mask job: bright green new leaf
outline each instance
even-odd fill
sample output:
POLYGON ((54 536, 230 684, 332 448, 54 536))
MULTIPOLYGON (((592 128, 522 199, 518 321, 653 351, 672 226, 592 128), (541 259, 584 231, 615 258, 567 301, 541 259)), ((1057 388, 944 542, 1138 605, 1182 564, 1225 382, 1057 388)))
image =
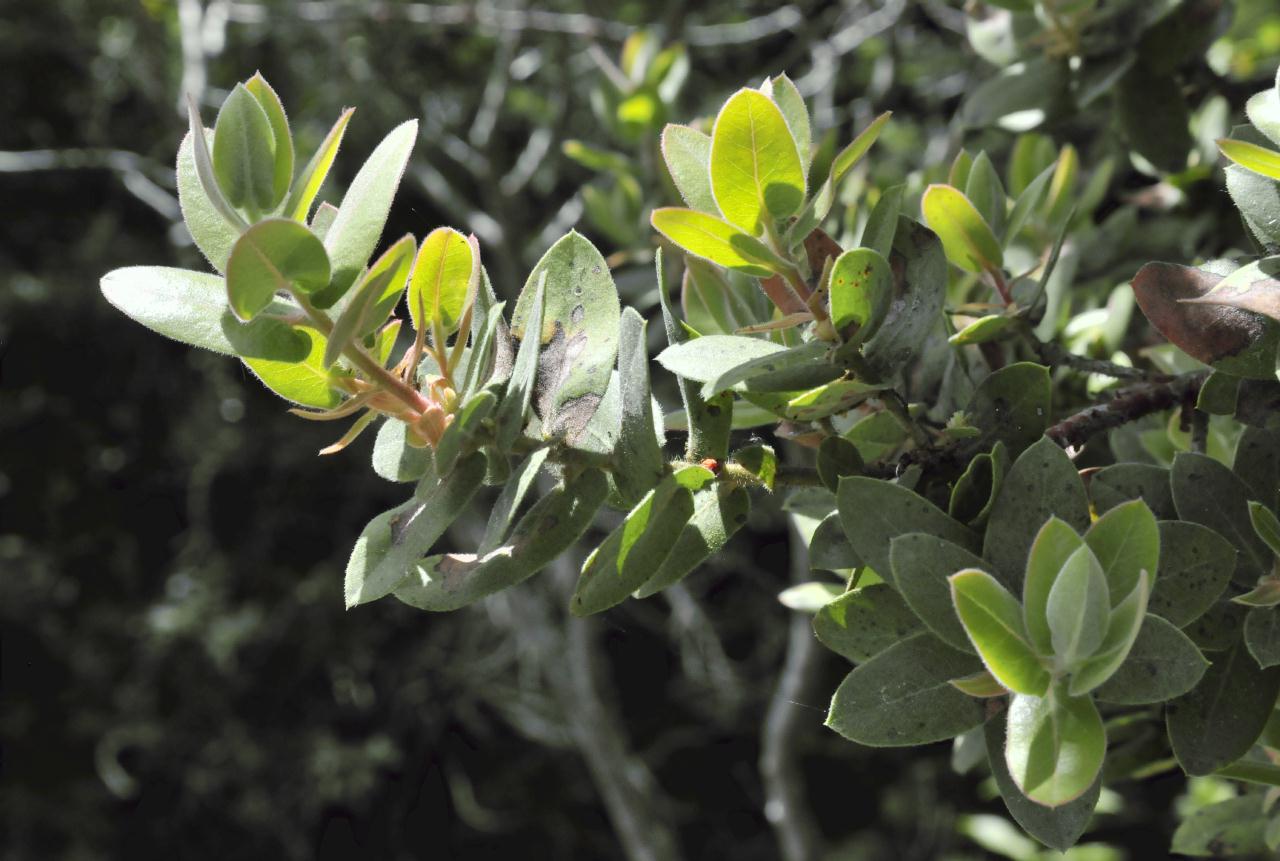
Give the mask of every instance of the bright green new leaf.
POLYGON ((415 243, 412 235, 406 235, 389 248, 367 271, 353 292, 352 299, 343 309, 334 324, 324 356, 324 367, 331 367, 337 359, 353 342, 376 330, 393 310, 404 290, 414 255, 415 243))
POLYGON ((920 745, 952 738, 980 724, 984 713, 981 701, 967 696, 950 684, 950 680, 971 674, 982 668, 974 657, 953 649, 927 633, 919 633, 889 647, 853 670, 840 685, 832 699, 825 725, 856 743, 876 747, 899 747, 920 745))
POLYGON ((829 284, 831 320, 837 330, 845 335, 846 341, 861 343, 874 334, 886 316, 894 296, 894 277, 887 260, 876 251, 866 248, 857 248, 841 254, 832 267, 829 284))
POLYGON ((782 113, 772 100, 758 91, 743 88, 727 101, 717 117, 711 139, 710 168, 711 187, 719 210, 728 222, 753 236, 760 235, 766 223, 794 214, 800 207, 805 197, 805 178, 797 144, 782 113))
POLYGON ((1109 679, 1118 669, 1126 658, 1143 625, 1151 588, 1151 576, 1144 570, 1131 593, 1112 609, 1102 643, 1093 655, 1072 672, 1070 683, 1070 696, 1084 696, 1109 679))
POLYGON ((1106 748, 1106 735, 1101 718, 1092 700, 1087 697, 1069 697, 1058 688, 1047 697, 1014 695, 1008 711, 1005 757, 1007 767, 1019 789, 1030 799, 1048 807, 1059 807, 1078 798, 1092 786, 1103 765, 1106 748))
POLYGON ((332 293, 326 292, 326 307, 338 302, 357 279, 377 246, 395 194, 417 136, 417 121, 408 121, 395 128, 377 146, 353 179, 342 201, 337 215, 326 233, 324 242, 333 268, 332 293))
POLYGON ((1048 689, 1050 676, 1028 640, 1021 607, 1016 598, 993 577, 979 569, 965 569, 949 577, 953 603, 970 640, 990 672, 1009 690, 1036 696, 1042 696, 1048 689))
POLYGON ((951 344, 961 346, 973 345, 995 341, 1016 330, 1019 323, 1018 318, 1000 314, 991 314, 974 320, 948 339, 951 344))
POLYGON ((226 274, 227 295, 231 309, 241 320, 249 320, 269 306, 278 292, 288 292, 293 289, 308 295, 323 289, 329 284, 330 272, 329 261, 322 242, 304 225, 285 218, 270 218, 256 223, 241 235, 233 248, 227 263, 226 274))
POLYGON ((661 234, 687 252, 727 268, 755 277, 766 277, 787 270, 787 265, 759 240, 743 232, 733 225, 715 216, 689 209, 668 207, 655 209, 651 215, 651 224, 661 234))
POLYGON ((712 215, 719 215, 719 210, 711 190, 710 167, 711 139, 709 135, 685 125, 668 124, 664 129, 661 139, 661 149, 672 180, 686 205, 694 210, 712 215))
POLYGON ((214 173, 219 187, 232 206, 247 210, 252 214, 271 210, 278 201, 275 188, 276 147, 270 119, 260 103, 243 84, 238 84, 224 102, 216 120, 212 153, 214 173))
POLYGON ((322 364, 327 341, 321 333, 309 328, 301 328, 300 332, 309 338, 310 348, 305 358, 296 362, 287 362, 265 359, 245 358, 244 362, 257 377, 270 389, 285 399, 301 405, 321 409, 330 409, 342 403, 342 394, 333 385, 336 375, 322 364))
POLYGON ((442 480, 430 474, 420 483, 413 498, 404 504, 378 515, 369 522, 357 540, 346 569, 345 594, 347 608, 372 601, 391 593, 409 576, 416 564, 456 518, 465 512, 472 497, 483 483, 487 460, 481 452, 475 452, 467 457, 442 480))
POLYGON ((1219 139, 1217 144, 1222 154, 1240 166, 1274 180, 1280 180, 1280 153, 1246 141, 1230 139, 1219 139))
POLYGON ((947 185, 933 184, 928 187, 922 199, 922 211, 926 223, 941 238, 948 260, 963 269, 976 273, 986 271, 999 272, 1003 263, 1002 251, 990 227, 970 201, 959 190, 947 185))
POLYGON ((435 229, 424 239, 416 257, 409 283, 407 302, 414 328, 419 330, 439 325, 445 334, 452 333, 459 325, 474 272, 478 272, 478 260, 474 260, 471 245, 463 234, 451 228, 441 227, 435 229))
POLYGON ((1046 605, 1046 612, 1055 661, 1062 670, 1070 672, 1095 653, 1102 644, 1107 628, 1110 615, 1110 604, 1107 579, 1097 559, 1088 547, 1080 547, 1070 556, 1058 574, 1050 591, 1046 605))
MULTIPOLYGON (((302 361, 309 353, 311 342, 307 335, 272 317, 261 316, 247 323, 238 322, 227 306, 224 280, 216 275, 166 267, 137 266, 114 270, 101 278, 101 290, 108 301, 132 319, 155 332, 190 345, 229 355, 292 362, 302 361)), ((301 310, 296 306, 277 300, 266 309, 273 315, 297 315, 301 310)))
POLYGON ((1160 553, 1160 534, 1155 516, 1141 499, 1119 504, 1107 511, 1091 525, 1084 538, 1101 565, 1109 585, 1110 603, 1115 604, 1131 592, 1138 581, 1140 572, 1146 571, 1153 579, 1159 569, 1160 553))
POLYGON ((1041 528, 1034 539, 1029 553, 1023 590, 1024 620, 1031 643, 1040 654, 1047 656, 1055 653, 1048 616, 1049 597, 1061 571, 1073 554, 1085 546, 1084 540, 1067 523, 1052 516, 1041 528))
POLYGON ((1280 520, 1273 512, 1260 502, 1250 500, 1248 504, 1251 521, 1257 535, 1269 546, 1276 556, 1280 558, 1280 520))
POLYGON ((1110 679, 1093 692, 1098 701, 1124 705, 1142 705, 1162 703, 1185 694, 1194 688, 1210 664, 1190 639, 1173 625, 1159 617, 1149 616, 1144 621, 1140 632, 1125 660, 1110 679))
POLYGON ((277 94, 259 71, 245 83, 246 89, 252 94, 264 111, 269 121, 273 136, 274 148, 273 197, 272 208, 282 202, 291 187, 295 155, 292 136, 282 103, 277 94))
POLYGON ((335 159, 354 108, 349 108, 342 113, 324 139, 311 159, 302 171, 292 189, 283 211, 289 217, 301 222, 305 221, 335 159))

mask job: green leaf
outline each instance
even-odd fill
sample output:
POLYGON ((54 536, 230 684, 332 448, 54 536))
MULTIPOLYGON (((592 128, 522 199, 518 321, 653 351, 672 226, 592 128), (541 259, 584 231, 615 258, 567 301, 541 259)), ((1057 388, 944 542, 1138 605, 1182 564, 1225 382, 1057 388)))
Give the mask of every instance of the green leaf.
MULTIPOLYGON (((788 246, 797 247, 828 215, 834 203, 840 185, 848 174, 874 143, 891 116, 891 111, 881 114, 833 159, 827 178, 812 197, 788 232, 788 246)), ((881 215, 891 227, 896 224, 896 211, 891 218, 887 212, 881 215)), ((883 254, 887 253, 887 249, 876 246, 871 246, 883 254)), ((863 245, 870 245, 864 237, 863 245)), ((888 241, 892 241, 891 234, 888 241)))
POLYGON ((1273 143, 1280 147, 1280 95, 1275 88, 1269 88, 1253 95, 1246 103, 1246 114, 1251 124, 1260 131, 1273 143))
POLYGON ((1066 60, 1039 58, 1010 65, 969 92, 961 105, 959 116, 961 123, 970 128, 994 126, 1013 132, 1025 132, 1037 127, 1058 111, 1066 100, 1069 75, 1066 60))
POLYGON ((484 431, 483 425, 496 407, 499 398, 490 389, 482 389, 463 402, 454 416, 453 420, 444 431, 436 445, 434 453, 435 471, 440 475, 448 475, 451 471, 462 453, 472 447, 475 438, 484 431))
POLYGON ((1196 810, 1180 823, 1173 836, 1170 851, 1182 855, 1219 858, 1241 856, 1256 857, 1268 851, 1265 837, 1268 823, 1262 795, 1246 795, 1217 802, 1196 810))
POLYGON ((947 281, 947 265, 941 242, 933 232, 912 219, 900 215, 889 261, 895 276, 895 292, 890 311, 876 333, 862 347, 863 355, 871 369, 883 379, 890 379, 902 374, 905 367, 921 356, 932 333, 939 328, 947 281))
POLYGON ((1267 429, 1251 426, 1245 428, 1238 439, 1232 465, 1232 471, 1243 480, 1249 488, 1249 496, 1280 512, 1280 429, 1267 429))
POLYGON ((1190 639, 1173 625, 1158 616, 1147 616, 1127 657, 1114 674, 1093 693, 1100 702, 1124 705, 1144 705, 1161 703, 1188 693, 1197 685, 1210 664, 1190 639))
POLYGON ((1189 152, 1195 144, 1189 130, 1189 109, 1178 80, 1173 74, 1157 74, 1148 69, 1147 64, 1136 63, 1126 72, 1116 89, 1115 111, 1132 148, 1163 173, 1175 173, 1185 169, 1189 152))
POLYGON ((333 272, 331 295, 326 295, 327 307, 337 302, 356 281, 367 264, 378 243, 394 197, 417 136, 418 127, 416 120, 403 123, 387 135, 374 150, 353 179, 339 207, 339 211, 326 234, 324 243, 329 255, 333 272))
POLYGON ((1259 608, 1270 608, 1280 605, 1280 580, 1271 575, 1260 580, 1257 586, 1248 592, 1237 596, 1231 599, 1233 603, 1248 607, 1259 608))
POLYGON ((1073 672, 1070 681, 1070 696, 1082 696, 1103 683, 1113 675, 1123 663, 1141 629, 1146 613, 1151 587, 1151 576, 1144 571, 1133 589, 1111 612, 1104 638, 1096 653, 1073 672))
POLYGON ((224 102, 216 119, 212 152, 214 173, 219 187, 232 206, 252 212, 270 211, 278 201, 275 195, 275 143, 270 120, 260 103, 243 84, 238 84, 224 102))
POLYGON ((1257 607, 1250 610, 1245 620, 1244 642, 1250 654, 1263 670, 1280 665, 1280 613, 1272 607, 1257 607))
POLYGON ((750 509, 750 494, 743 488, 717 483, 694 492, 694 511, 688 522, 681 531, 670 553, 657 570, 633 595, 637 598, 649 597, 676 584, 714 554, 720 551, 732 536, 746 523, 750 509))
POLYGON ((748 472, 762 485, 768 490, 773 491, 777 472, 777 456, 772 446, 753 444, 738 449, 732 454, 730 459, 732 463, 748 472))
POLYGON ((969 272, 1000 271, 1003 263, 1002 251, 991 228, 978 211, 962 192, 948 185, 932 184, 926 189, 921 203, 922 211, 926 224, 941 238, 948 261, 969 272))
POLYGON ((978 569, 965 569, 949 577, 954 606, 968 636, 987 668, 1000 683, 1012 691, 1040 696, 1047 691, 1051 677, 1031 646, 1022 617, 1022 609, 1015 597, 990 575, 978 569))
POLYGON ((953 649, 925 632, 895 644, 852 671, 835 691, 825 724, 851 741, 873 747, 914 746, 953 738, 980 724, 983 718, 982 701, 967 696, 949 684, 949 680, 971 674, 981 668, 975 658, 953 649))
POLYGON ((760 234, 765 222, 793 215, 800 207, 805 197, 805 178, 798 149, 784 116, 771 99, 757 91, 743 88, 725 103, 717 117, 712 134, 710 160, 711 187, 719 210, 727 221, 753 236, 760 234))
MULTIPOLYGON (((302 361, 309 353, 311 340, 307 335, 278 320, 263 315, 246 324, 238 322, 228 308, 224 280, 216 275, 166 267, 138 266, 114 270, 101 278, 101 290, 108 301, 132 319, 155 332, 184 343, 223 354, 290 362, 302 361)), ((296 306, 277 301, 266 309, 272 314, 293 315, 300 311, 296 306)))
MULTIPOLYGON (((511 448, 525 427, 536 378, 540 344, 538 337, 530 336, 521 338, 503 400, 495 420, 495 438, 499 449, 505 451, 511 448)), ((542 330, 544 317, 546 273, 542 273, 531 300, 531 305, 524 319, 525 326, 533 326, 535 332, 542 330)))
POLYGON ((974 160, 964 187, 964 196, 974 207, 989 226, 996 237, 1002 235, 1007 215, 1007 202, 1005 192, 999 176, 984 150, 974 160))
POLYGON ((1250 231, 1261 245, 1271 251, 1280 250, 1280 183, 1238 165, 1230 164, 1224 168, 1228 193, 1250 231))
POLYGON ((490 552, 501 546, 508 536, 512 522, 527 496, 543 473, 542 469, 551 451, 544 447, 531 453, 507 476, 502 491, 493 506, 477 552, 482 555, 490 552))
POLYGON ((322 363, 327 341, 321 333, 309 328, 302 328, 298 330, 309 339, 310 347, 306 356, 300 361, 275 361, 268 359, 244 358, 244 362, 257 377, 271 390, 282 397, 300 405, 322 409, 330 409, 339 405, 343 400, 341 392, 333 386, 336 375, 324 367, 322 363))
POLYGON ((246 89, 252 94, 267 116, 271 128, 274 148, 273 192, 272 209, 284 200, 289 191, 293 178, 294 156, 294 147, 288 121, 281 101, 276 93, 259 71, 245 83, 246 89))
POLYGON ((448 475, 442 479, 429 475, 418 485, 413 499, 376 517, 365 527, 356 543, 346 569, 345 594, 347 608, 372 601, 391 593, 408 577, 414 566, 456 518, 460 516, 483 481, 486 469, 486 459, 482 453, 477 452, 468 456, 448 475))
POLYGON ((330 265, 323 243, 305 226, 289 219, 270 218, 258 222, 243 233, 233 247, 226 266, 226 289, 231 310, 242 320, 249 320, 271 304, 277 292, 287 292, 293 289, 309 294, 324 289, 329 283, 330 265))
POLYGON ((1051 164, 1041 170, 1018 196, 1010 213, 1004 235, 1006 246, 1016 240, 1029 219, 1038 210, 1043 199, 1056 172, 1056 164, 1051 164))
POLYGON ((1078 532, 1083 532, 1090 523, 1087 495, 1072 460, 1055 444, 1045 436, 1021 453, 1007 475, 988 519, 983 554, 995 567, 1003 582, 1017 591, 1021 591, 1029 550, 1042 525, 1052 516, 1057 516, 1078 532))
POLYGON ((1092 700, 1087 697, 1068 697, 1056 689, 1049 697, 1018 695, 1013 696, 1008 712, 1005 758, 1009 772, 1018 788, 1031 800, 1048 807, 1058 807, 1080 798, 1091 788, 1100 773, 1106 751, 1106 737, 1101 718, 1092 700))
POLYGON ((911 533, 895 537, 890 543, 890 556, 892 579, 906 603, 930 631, 952 647, 967 652, 973 652, 973 646, 957 613, 952 598, 949 577, 959 570, 978 567, 983 563, 978 557, 954 543, 924 533, 911 533))
POLYGON ((420 609, 435 611, 454 610, 519 583, 536 573, 575 544, 590 525, 608 493, 608 482, 600 470, 588 469, 566 483, 559 485, 532 506, 521 518, 504 544, 485 554, 447 554, 428 557, 412 568, 409 576, 394 592, 398 599, 420 609))
POLYGON ((894 279, 888 261, 875 250, 859 248, 842 253, 833 266, 830 277, 830 306, 832 323, 848 343, 860 344, 875 333, 887 315, 894 296, 894 279))
POLYGON ((792 80, 785 73, 768 80, 761 91, 773 100, 783 115, 799 153, 803 173, 807 175, 811 159, 812 137, 809 114, 803 96, 792 80))
POLYGON ((341 114, 293 185, 283 210, 289 217, 300 222, 305 221, 335 159, 354 108, 349 108, 341 114))
POLYGON ((1003 442, 997 441, 991 452, 975 455, 966 469, 953 485, 948 511, 950 516, 975 528, 985 524, 995 500, 998 496, 1009 467, 1009 455, 1003 442))
POLYGON ((526 336, 527 322, 539 280, 546 274, 543 320, 539 335, 538 380, 534 398, 535 408, 542 421, 543 438, 562 438, 572 446, 582 437, 608 387, 617 356, 620 319, 619 296, 605 260, 592 243, 573 230, 555 243, 544 255, 531 272, 518 301, 511 322, 512 333, 522 339, 526 336))
POLYGON ((1226 652, 1242 641, 1243 630, 1248 611, 1247 607, 1230 600, 1219 600, 1210 605, 1209 609, 1183 629, 1203 652, 1226 652))
POLYGON ((999 440, 1005 443, 1015 457, 1042 437, 1049 425, 1051 413, 1051 382, 1048 368, 1034 363, 1018 362, 1006 366, 986 376, 970 398, 965 410, 971 424, 981 429, 987 438, 999 440))
POLYGON ((858 448, 863 460, 868 462, 880 459, 890 454, 902 445, 907 440, 907 432, 892 415, 885 411, 877 411, 855 422, 851 428, 845 432, 844 437, 854 443, 858 448))
MULTIPOLYGON (((703 397, 708 398, 722 391, 733 390, 744 392, 792 392, 827 383, 842 375, 842 371, 827 361, 829 345, 821 341, 814 341, 795 347, 753 358, 732 367, 705 383, 701 391, 703 397)), ((741 336, 708 336, 688 343, 694 343, 711 338, 729 338, 741 336)))
POLYGON ((574 616, 585 616, 600 612, 621 602, 653 576, 672 550, 678 535, 693 514, 692 488, 685 485, 691 479, 711 480, 713 474, 699 466, 686 468, 666 477, 629 512, 623 521, 585 561, 569 607, 574 616))
POLYGON ((773 274, 786 271, 786 264, 758 239, 743 232, 733 225, 715 216, 689 209, 670 207, 655 209, 651 215, 651 223, 655 230, 689 253, 721 266, 755 277, 767 277, 773 274))
POLYGON ((1174 753, 1186 773, 1192 775, 1210 774, 1244 756, 1256 742, 1272 714, 1280 688, 1280 667, 1260 669, 1242 643, 1214 661, 1200 682, 1191 692, 1168 703, 1166 710, 1167 729, 1174 753))
POLYGON ((415 243, 412 235, 406 235, 389 248, 366 272, 353 292, 351 301, 344 307, 334 323, 323 359, 324 367, 331 367, 352 343, 379 328, 394 309, 404 291, 414 256, 415 243))
POLYGON ((407 425, 402 421, 388 418, 381 425, 376 436, 372 456, 372 466, 375 473, 386 480, 396 482, 415 482, 423 478, 432 468, 432 453, 430 448, 413 446, 408 442, 407 425))
POLYGON ((905 184, 898 184, 884 190, 869 214, 858 245, 873 250, 887 258, 891 253, 899 221, 905 189, 905 184))
POLYGON ((1092 783, 1077 799, 1056 807, 1047 807, 1030 799, 1020 791, 1009 771, 1005 756, 1006 740, 1006 718, 1003 713, 986 721, 984 733, 990 766, 1001 796, 1014 819, 1025 831, 1046 845, 1061 852, 1069 850, 1086 830, 1098 801, 1101 789, 1101 772, 1092 783))
POLYGON ((711 148, 711 139, 709 135, 684 125, 668 124, 664 129, 661 139, 661 150, 672 180, 686 205, 693 210, 713 215, 719 215, 719 210, 712 192, 709 167, 711 148))
POLYGON ((833 512, 821 521, 812 536, 809 548, 810 568, 836 572, 860 567, 864 564, 849 542, 840 522, 838 513, 833 512))
POLYGON ((1252 586, 1257 579, 1270 571, 1273 555, 1268 547, 1251 528, 1248 505, 1249 489, 1242 480, 1220 463, 1204 455, 1182 452, 1175 458, 1171 473, 1172 493, 1181 519, 1201 524, 1217 532, 1233 544, 1239 552, 1233 580, 1242 585, 1252 586))
POLYGON ((841 437, 825 437, 819 445, 815 464, 819 479, 826 488, 834 493, 838 490, 839 479, 845 476, 860 474, 864 466, 864 462, 856 446, 851 442, 841 437))
POLYGON ((1096 511, 1102 514, 1128 500, 1141 499, 1158 518, 1173 520, 1177 517, 1170 485, 1170 471, 1166 468, 1142 463, 1119 463, 1102 469, 1092 475, 1087 488, 1096 511))
POLYGON ((1056 517, 1051 517, 1039 530, 1030 548, 1023 587, 1024 620, 1032 646, 1043 655, 1050 655, 1054 650, 1048 616, 1049 597, 1060 573, 1073 554, 1086 545, 1074 529, 1056 517))
POLYGON ((1105 636, 1110 615, 1110 602, 1108 594, 1108 581, 1101 565, 1089 547, 1080 547, 1070 556, 1055 579, 1046 603, 1046 614, 1055 660, 1062 669, 1068 672, 1078 667, 1099 649, 1105 636))
POLYGON ((436 325, 446 335, 456 330, 460 323, 474 271, 478 271, 478 261, 474 259, 471 246, 466 237, 458 231, 445 227, 434 229, 424 240, 416 257, 409 283, 407 303, 415 330, 430 330, 436 325))
POLYGON ((890 548, 892 539, 903 534, 921 532, 945 539, 968 549, 976 549, 976 536, 964 526, 948 516, 922 496, 900 485, 861 476, 841 478, 837 492, 838 508, 841 522, 855 552, 882 577, 891 577, 890 548))
POLYGON ((1274 513, 1261 503, 1256 501, 1249 501, 1248 506, 1251 521, 1257 536, 1264 541, 1277 557, 1280 557, 1280 521, 1274 513))
POLYGON ((959 346, 963 346, 986 343, 998 340, 1017 328, 1018 319, 1004 314, 992 314, 974 320, 948 339, 949 343, 959 346))
MULTIPOLYGON (((177 154, 176 183, 180 208, 184 223, 198 249, 218 272, 224 272, 227 259, 244 223, 225 200, 212 179, 211 162, 208 168, 217 200, 211 198, 200 178, 192 136, 190 132, 183 138, 177 154)), ((213 139, 213 131, 202 129, 207 144, 199 149, 207 158, 209 145, 213 139)))
POLYGON ((815 635, 826 647, 854 663, 864 663, 895 644, 924 630, 922 623, 898 594, 886 584, 880 583, 849 591, 822 607, 815 616, 813 624, 815 635))
POLYGON ((1179 628, 1185 628, 1209 610, 1226 589, 1235 566, 1236 550, 1226 539, 1207 527, 1184 521, 1161 521, 1158 525, 1161 550, 1159 566, 1149 605, 1150 612, 1167 620, 1179 628))
POLYGON ((646 343, 646 322, 634 308, 629 307, 622 312, 618 356, 618 374, 620 389, 620 429, 614 449, 614 463, 618 465, 613 472, 613 478, 621 498, 627 505, 633 505, 662 478, 665 464, 650 405, 651 394, 646 343))
POLYGON ((1154 578, 1158 570, 1160 555, 1160 535, 1155 516, 1142 500, 1133 500, 1110 509, 1091 525, 1085 536, 1085 540, 1101 564, 1109 585, 1110 603, 1114 604, 1130 593, 1138 581, 1140 572, 1145 571, 1154 578))
POLYGON ((770 357, 786 352, 786 348, 774 342, 752 337, 728 335, 716 335, 697 338, 670 346, 655 358, 668 371, 683 378, 709 384, 738 367, 754 360, 770 357))
POLYGON ((1221 139, 1217 141, 1218 149, 1229 159, 1244 168, 1274 180, 1280 180, 1280 153, 1243 140, 1221 139))

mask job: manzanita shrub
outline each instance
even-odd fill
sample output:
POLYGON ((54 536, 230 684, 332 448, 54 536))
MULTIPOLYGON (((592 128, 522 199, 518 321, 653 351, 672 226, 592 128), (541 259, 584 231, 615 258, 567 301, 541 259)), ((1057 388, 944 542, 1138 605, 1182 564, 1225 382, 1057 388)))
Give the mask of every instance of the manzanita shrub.
MULTIPOLYGON (((1090 220, 1108 186, 1105 167, 1085 178, 1075 151, 1038 138, 1020 141, 1004 180, 985 153, 958 155, 944 184, 871 190, 851 223, 847 181, 891 119, 886 113, 819 165, 806 102, 786 75, 732 94, 709 125, 666 125, 660 146, 679 205, 655 209, 657 290, 667 345, 655 359, 676 380, 683 404, 670 411, 652 396, 645 319, 620 303, 607 261, 586 237, 572 232, 551 246, 508 307, 490 284, 477 239, 446 227, 397 239, 371 261, 418 131, 411 121, 392 131, 367 159, 337 206, 318 199, 351 115, 345 112, 305 165, 295 149, 282 103, 257 75, 231 91, 210 131, 194 109, 176 161, 181 204, 189 231, 215 272, 132 266, 106 275, 101 289, 117 308, 162 335, 238 358, 304 420, 352 422, 325 454, 375 425, 374 471, 412 488, 404 503, 375 517, 355 540, 343 588, 349 608, 389 596, 426 611, 451 611, 518 584, 573 548, 606 508, 616 525, 586 556, 569 610, 583 616, 662 591, 691 573, 746 524, 753 499, 776 493, 811 522, 810 565, 840 578, 812 583, 788 600, 812 608, 817 638, 855 665, 833 695, 826 724, 858 745, 911 746, 955 740, 957 768, 986 763, 1011 814, 1027 832, 1054 849, 1070 848, 1086 829, 1104 786, 1174 769, 1280 787, 1280 380, 1280 84, 1248 101, 1248 125, 1221 142, 1230 193, 1266 254, 1253 262, 1149 263, 1117 292, 1174 345, 1132 356, 1114 345, 1109 359, 1077 353, 1059 329, 1064 287, 1053 279, 1066 236, 1090 220), (440 540, 489 485, 496 491, 476 545, 442 550, 440 540), (1081 470, 1074 460, 1087 448, 1095 465, 1081 470)), ((1275 790, 1243 794, 1188 818, 1174 841, 1180 852, 1280 849, 1275 790)), ((636 90, 651 97, 678 76, 682 55, 652 52, 636 90)), ((1101 71, 1054 66, 1011 73, 1090 76, 1101 71)), ((1139 64, 1111 70, 1128 81, 1155 73, 1139 64)), ((619 172, 627 212, 639 204, 619 172)))

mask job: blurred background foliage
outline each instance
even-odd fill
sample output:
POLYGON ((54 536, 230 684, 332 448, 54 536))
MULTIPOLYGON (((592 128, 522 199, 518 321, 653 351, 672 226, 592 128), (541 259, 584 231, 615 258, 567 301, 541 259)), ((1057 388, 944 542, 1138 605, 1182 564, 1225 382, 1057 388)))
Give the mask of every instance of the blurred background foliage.
MULTIPOLYGON (((289 107, 302 152, 313 148, 343 106, 357 105, 329 197, 392 125, 421 116, 423 132, 385 236, 449 225, 476 233, 499 294, 512 298, 547 245, 576 223, 607 251, 625 299, 650 315, 655 306, 647 209, 674 199, 655 150, 662 123, 697 121, 740 86, 786 70, 812 102, 826 155, 883 109, 896 115, 846 197, 845 225, 858 224, 858 203, 897 181, 916 191, 945 176, 959 148, 986 149, 1003 168, 1016 144, 1011 130, 965 128, 955 117, 967 95, 1001 71, 970 48, 968 32, 995 7, 900 0, 825 2, 412 3, 329 0, 2 0, 0 7, 0 193, 6 216, 0 255, 0 619, 3 624, 0 819, 4 858, 716 858, 1038 858, 977 774, 956 774, 952 749, 877 751, 849 745, 821 726, 827 698, 846 668, 813 641, 808 618, 777 603, 787 584, 811 579, 804 548, 778 504, 758 506, 752 527, 684 586, 593 620, 567 620, 562 609, 578 560, 469 610, 436 617, 390 602, 344 613, 340 575, 351 541, 369 517, 397 502, 399 491, 368 470, 366 441, 337 458, 314 458, 332 430, 296 420, 236 364, 155 338, 107 306, 96 288, 101 272, 131 263, 203 267, 180 222, 170 167, 185 124, 178 102, 191 92, 210 118, 228 86, 261 68, 289 107)), ((1041 119, 1047 146, 1074 145, 1085 177, 1109 159, 1113 170, 1097 208, 1072 232, 1057 317, 1073 349, 1108 356, 1119 339, 1105 324, 1113 289, 1148 259, 1191 261, 1249 247, 1209 149, 1280 61, 1280 12, 1272 0, 1242 0, 1178 72, 1196 139, 1183 168, 1157 175, 1130 143, 1105 88, 1097 101, 1041 119)), ((1179 811, 1220 798, 1223 786, 1169 775, 1110 793, 1081 858, 1142 858, 1167 845, 1179 811)))

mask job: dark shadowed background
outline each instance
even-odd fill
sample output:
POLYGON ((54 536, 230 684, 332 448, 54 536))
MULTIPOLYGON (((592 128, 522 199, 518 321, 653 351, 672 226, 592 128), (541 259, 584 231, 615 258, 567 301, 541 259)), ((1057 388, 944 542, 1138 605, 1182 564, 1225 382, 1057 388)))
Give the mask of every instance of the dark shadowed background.
MULTIPOLYGON (((5 859, 180 858, 779 858, 788 844, 819 858, 992 858, 971 838, 975 814, 1003 814, 978 777, 955 776, 948 744, 924 752, 859 749, 821 726, 827 700, 848 665, 814 643, 807 618, 777 603, 782 588, 813 577, 778 503, 761 499, 748 534, 678 588, 587 621, 569 620, 564 608, 579 560, 569 559, 516 589, 453 615, 427 615, 391 600, 344 612, 341 569, 363 523, 405 495, 368 469, 371 434, 337 457, 315 457, 335 428, 296 420, 236 362, 162 340, 123 317, 100 297, 97 278, 116 266, 148 264, 206 268, 178 217, 171 163, 186 125, 179 96, 195 95, 209 124, 227 89, 259 68, 284 99, 302 154, 313 149, 344 105, 358 107, 325 197, 333 199, 384 133, 404 119, 420 116, 422 133, 385 237, 447 225, 476 233, 498 293, 513 299, 528 269, 555 238, 577 223, 615 262, 623 297, 651 316, 655 302, 643 220, 609 231, 582 219, 594 174, 561 152, 571 138, 621 151, 651 172, 661 123, 708 114, 734 89, 786 70, 815 101, 817 124, 847 138, 882 109, 897 112, 872 169, 890 179, 949 160, 960 137, 949 119, 963 93, 992 72, 967 49, 959 6, 941 2, 579 2, 462 4, 184 0, 2 0, 0 18, 0 617, 3 628, 0 793, 0 851, 5 859), (604 122, 592 96, 627 35, 641 27, 688 47, 690 74, 668 117, 648 116, 622 131, 604 122)), ((1113 799, 1096 839, 1139 859, 1151 822, 1169 830, 1181 780, 1169 777, 1113 799)), ((1280 53, 1280 20, 1259 0, 1234 37, 1280 53)), ((1062 133, 1092 138, 1100 121, 1081 116, 1062 133)), ((1006 150, 1009 136, 991 133, 979 143, 1006 150)), ((1224 194, 1205 206, 1229 212, 1224 194)), ((1165 259, 1185 253, 1171 238, 1165 259)))

